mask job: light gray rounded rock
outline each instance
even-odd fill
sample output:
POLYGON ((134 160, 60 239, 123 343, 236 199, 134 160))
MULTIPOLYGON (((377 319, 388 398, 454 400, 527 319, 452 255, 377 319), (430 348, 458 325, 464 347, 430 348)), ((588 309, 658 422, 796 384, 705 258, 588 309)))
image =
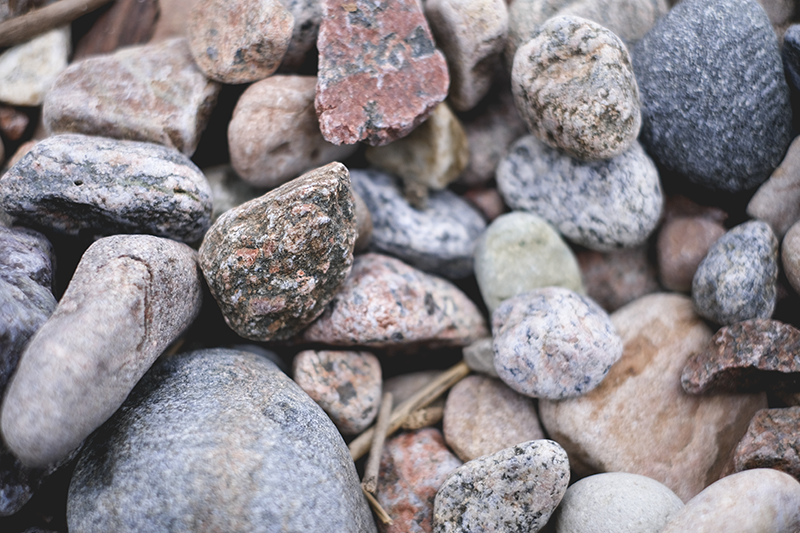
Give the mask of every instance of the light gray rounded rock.
POLYGON ((214 349, 176 355, 159 363, 143 378, 120 411, 88 442, 81 455, 71 481, 67 506, 67 520, 70 531, 228 531, 289 532, 332 531, 347 533, 376 532, 375 525, 360 488, 356 470, 344 441, 326 415, 300 388, 264 357, 230 350, 214 349))
POLYGON ((493 341, 491 337, 487 337, 476 341, 468 346, 464 347, 462 351, 464 362, 469 366, 472 371, 487 375, 493 377, 498 377, 494 364, 494 358, 493 341))
POLYGON ((547 220, 563 235, 574 242, 594 250, 605 251, 623 247, 632 247, 644 243, 657 226, 663 209, 664 199, 657 167, 637 142, 619 156, 601 161, 587 162, 576 159, 544 144, 529 134, 516 141, 498 165, 497 176, 498 187, 506 203, 513 209, 531 212, 547 220))
POLYGON ((747 205, 747 214, 751 217, 768 222, 779 240, 783 237, 791 226, 800 219, 800 137, 795 137, 781 163, 764 183, 758 189, 747 205))
POLYGON ((800 221, 792 226, 784 237, 781 250, 782 262, 787 279, 796 292, 800 295, 800 221))

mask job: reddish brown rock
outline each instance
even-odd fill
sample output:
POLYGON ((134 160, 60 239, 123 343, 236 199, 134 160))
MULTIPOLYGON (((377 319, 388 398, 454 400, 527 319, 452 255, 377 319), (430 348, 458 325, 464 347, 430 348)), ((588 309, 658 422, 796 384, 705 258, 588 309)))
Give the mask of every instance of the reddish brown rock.
POLYGON ((663 224, 658 237, 657 250, 660 279, 665 288, 673 291, 684 292, 690 292, 694 275, 700 263, 707 253, 712 244, 718 240, 726 231, 723 225, 718 221, 700 216, 679 216, 668 220, 663 224))
POLYGON ((488 222, 492 221, 508 210, 501 196, 495 187, 487 189, 470 189, 464 194, 464 198, 477 207, 488 222))
POLYGON ((145 43, 150 40, 154 32, 156 22, 159 17, 159 0, 115 0, 109 9, 100 16, 90 29, 80 40, 76 46, 73 61, 94 55, 106 54, 114 51, 121 47, 145 43))
POLYGON ((611 312, 640 297, 658 291, 659 287, 655 266, 649 261, 647 245, 610 252, 582 251, 576 255, 588 296, 595 300, 606 311, 611 312))
POLYGON ((16 141, 21 138, 28 126, 30 120, 28 116, 13 107, 0 104, 0 134, 6 139, 10 141, 16 141))
POLYGON ((433 510, 436 494, 448 475, 463 463, 447 449, 440 431, 436 429, 428 428, 400 435, 387 441, 382 457, 377 490, 377 499, 393 520, 393 525, 378 524, 382 533, 391 533, 428 532, 432 531, 433 510))
POLYGON ((396 259, 375 253, 370 253, 356 257, 351 273, 323 315, 305 331, 305 340, 337 345, 387 346, 409 344, 430 344, 440 346, 463 346, 489 334, 484 318, 473 302, 450 282, 415 269, 396 259))
POLYGON ((757 468, 772 468, 787 473, 800 481, 800 441, 798 437, 800 433, 800 406, 778 409, 763 409, 757 412, 751 421, 746 433, 735 449, 732 461, 729 467, 729 474, 757 468))
POLYGON ((417 0, 402 0, 381 4, 365 0, 356 0, 346 3, 336 0, 324 0, 323 19, 318 37, 319 61, 318 84, 315 104, 323 137, 335 144, 353 144, 362 140, 374 146, 386 144, 407 134, 429 116, 435 106, 447 97, 449 77, 444 56, 435 47, 430 30, 417 0))
POLYGON ((681 384, 688 393, 697 394, 716 391, 733 391, 746 392, 780 388, 785 389, 796 389, 800 383, 800 330, 779 321, 770 319, 750 319, 721 328, 713 337, 705 349, 693 355, 687 362, 681 376, 681 384))

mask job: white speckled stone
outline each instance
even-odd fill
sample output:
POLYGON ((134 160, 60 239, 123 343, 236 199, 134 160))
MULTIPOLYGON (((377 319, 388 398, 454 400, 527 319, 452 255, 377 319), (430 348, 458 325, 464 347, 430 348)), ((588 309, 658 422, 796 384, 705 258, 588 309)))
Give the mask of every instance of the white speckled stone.
POLYGON ((43 102, 45 95, 57 77, 67 67, 70 48, 70 27, 62 27, 43 34, 31 40, 8 49, 0 57, 0 101, 11 105, 30 106, 38 106, 43 102))

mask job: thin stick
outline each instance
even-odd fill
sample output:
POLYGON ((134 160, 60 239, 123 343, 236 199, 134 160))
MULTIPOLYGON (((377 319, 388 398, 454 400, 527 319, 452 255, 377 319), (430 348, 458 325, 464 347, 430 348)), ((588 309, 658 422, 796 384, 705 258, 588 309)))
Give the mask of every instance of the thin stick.
MULTIPOLYGON (((387 436, 392 434, 400 428, 407 417, 414 411, 429 404, 470 373, 470 369, 462 360, 442 374, 393 410, 387 436)), ((349 449, 354 462, 366 454, 370 447, 375 429, 374 426, 360 435, 350 443, 349 449)))
POLYGON ((69 23, 83 15, 95 10, 111 0, 60 0, 52 4, 42 8, 0 23, 0 47, 6 47, 27 41, 36 36, 52 29, 69 23))
POLYGON ((362 491, 373 510, 381 521, 383 523, 387 525, 392 525, 393 521, 386 511, 382 507, 372 494, 366 491, 362 485, 362 491))
POLYGON ((406 430, 414 430, 434 425, 443 419, 443 407, 437 406, 429 406, 415 411, 408 416, 401 427, 406 430))
POLYGON ((393 397, 390 392, 386 392, 383 396, 375 427, 374 437, 372 441, 368 461, 366 465, 362 485, 367 492, 374 494, 376 490, 379 473, 381 457, 383 450, 386 435, 391 418, 393 403, 393 397))

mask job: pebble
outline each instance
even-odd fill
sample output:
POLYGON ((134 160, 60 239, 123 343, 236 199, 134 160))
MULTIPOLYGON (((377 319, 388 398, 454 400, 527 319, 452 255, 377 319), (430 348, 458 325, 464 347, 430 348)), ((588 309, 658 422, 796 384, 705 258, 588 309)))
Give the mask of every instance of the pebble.
POLYGON ((71 46, 71 34, 69 26, 64 26, 42 34, 29 41, 10 48, 0 55, 0 102, 22 106, 37 106, 42 104, 46 94, 62 71, 67 67, 71 46))
POLYGON ((27 129, 30 122, 29 116, 17 108, 0 104, 0 132, 5 139, 12 142, 20 140, 27 129))
POLYGON ((797 440, 797 435, 800 430, 800 407, 762 409, 755 414, 744 436, 735 449, 732 460, 732 471, 737 472, 760 468, 772 468, 786 473, 800 480, 800 446, 797 440))
POLYGON ((265 189, 253 187, 239 177, 235 170, 229 165, 221 165, 204 169, 203 172, 209 184, 211 191, 213 210, 211 216, 211 223, 215 222, 221 214, 242 204, 266 193, 265 189))
POLYGON ((474 303, 462 292, 448 281, 417 270, 396 259, 376 253, 369 253, 356 257, 350 274, 322 316, 305 330, 304 339, 311 342, 319 342, 339 346, 361 345, 374 347, 412 345, 464 346, 489 334, 483 317, 474 303))
POLYGON ((241 178, 253 186, 271 188, 279 186, 304 172, 331 162, 346 159, 355 152, 356 146, 336 146, 329 143, 322 137, 313 105, 316 87, 316 76, 286 76, 278 75, 259 81, 248 87, 239 99, 228 127, 228 141, 230 149, 231 163, 241 178))
POLYGON ((212 209, 210 188, 203 174, 187 157, 173 149, 154 144, 74 134, 64 134, 47 138, 39 143, 0 179, 0 207, 23 223, 47 227, 69 234, 147 233, 187 242, 198 241, 209 227, 212 209))
POLYGON ((796 292, 800 295, 800 220, 792 226, 784 237, 781 249, 781 255, 782 263, 786 277, 796 292))
MULTIPOLYGON (((55 467, 45 470, 30 468, 23 465, 5 445, 0 439, 0 524, 3 517, 11 516, 21 511, 30 500, 46 478, 54 471, 55 467)), ((4 289, 0 288, 0 296, 5 297, 2 293, 4 289)))
POLYGON ((512 72, 512 89, 517 107, 532 134, 551 147, 559 149, 580 160, 597 160, 613 158, 627 151, 635 142, 641 126, 639 92, 627 48, 618 37, 606 28, 583 18, 570 16, 549 18, 536 32, 530 41, 520 47, 515 54, 512 72))
POLYGON ((206 234, 199 251, 200 265, 211 292, 221 309, 227 324, 240 336, 253 340, 286 339, 296 334, 322 313, 326 306, 336 294, 351 269, 356 231, 356 223, 348 170, 340 163, 332 163, 307 173, 259 197, 222 214, 206 234))
POLYGON ((713 533, 723 531, 727 533, 793 533, 800 530, 800 483, 787 474, 769 469, 754 469, 728 476, 714 483, 695 497, 667 523, 661 533, 713 533))
POLYGON ((490 336, 482 339, 477 340, 462 350, 464 362, 469 366, 472 371, 492 377, 499 377, 494 366, 494 357, 493 340, 490 336))
POLYGON ((719 394, 707 397, 687 395, 679 385, 681 371, 691 354, 704 348, 712 336, 709 328, 693 311, 690 298, 681 295, 660 293, 643 297, 612 313, 611 320, 624 345, 623 355, 599 386, 584 396, 561 401, 539 401, 540 419, 547 433, 567 450, 573 470, 578 477, 600 472, 624 471, 649 477, 664 484, 686 502, 719 477, 725 462, 757 410, 766 407, 765 394, 719 394))
POLYGON ((376 531, 366 500, 362 496, 356 471, 344 442, 326 415, 302 390, 265 358, 233 350, 215 349, 181 354, 164 360, 149 372, 110 422, 93 437, 82 452, 72 478, 67 505, 69 531, 151 531, 203 529, 217 531, 331 531, 367 533, 376 531))
POLYGON ((163 42, 126 48, 112 54, 88 58, 70 65, 57 79, 44 101, 43 122, 49 133, 79 133, 123 139, 158 143, 178 150, 189 156, 194 153, 216 102, 220 87, 217 83, 208 80, 195 64, 185 39, 172 39, 163 42))
POLYGON ((796 90, 800 90, 800 24, 795 24, 788 27, 784 35, 783 44, 781 52, 787 80, 792 88, 796 90))
POLYGON ((555 533, 606 533, 612 531, 616 533, 659 533, 669 520, 684 507, 683 502, 667 487, 657 481, 641 475, 619 472, 613 472, 590 476, 579 480, 568 488, 554 517, 555 524, 555 533))
POLYGON ((692 282, 692 297, 695 308, 700 315, 722 326, 753 318, 770 318, 776 305, 778 262, 778 241, 767 223, 760 221, 749 221, 730 230, 713 244, 698 267, 692 282))
POLYGON ((495 68, 505 45, 508 28, 508 9, 504 0, 428 0, 424 7, 426 17, 430 23, 437 42, 446 56, 451 80, 449 92, 449 101, 457 111, 467 111, 473 108, 488 92, 492 84, 495 68))
POLYGON ((473 273, 473 255, 476 243, 487 226, 480 213, 459 196, 447 190, 432 193, 424 210, 418 210, 411 206, 403 196, 398 184, 391 176, 376 170, 355 170, 350 174, 354 190, 363 198, 373 224, 370 249, 395 256, 416 268, 452 279, 465 278, 473 273))
POLYGON ((66 458, 85 438, 110 417, 157 358, 193 321, 200 309, 202 289, 194 250, 185 245, 166 239, 144 235, 117 235, 98 240, 85 252, 55 312, 28 343, 13 379, 7 389, 0 419, 5 443, 24 464, 34 467, 45 467, 66 458))
POLYGON ((505 449, 528 441, 543 439, 544 435, 532 400, 513 391, 500 380, 485 376, 471 375, 458 382, 449 392, 444 412, 443 429, 446 442, 459 458, 466 462, 485 455, 490 455, 505 449))
POLYGON ((364 199, 354 189, 353 194, 357 227, 357 236, 354 247, 354 252, 363 252, 368 248, 372 240, 372 235, 374 226, 371 214, 364 199))
POLYGON ((449 451, 439 430, 432 428, 427 428, 402 434, 386 441, 382 456, 377 491, 377 500, 391 517, 394 523, 390 525, 380 524, 381 533, 419 533, 430 532, 432 527, 434 501, 437 491, 448 475, 463 463, 449 451))
POLYGON ((723 327, 714 335, 706 347, 695 354, 688 360, 681 374, 681 384, 684 390, 692 395, 720 391, 751 392, 755 391, 781 389, 796 390, 800 382, 800 330, 782 322, 770 319, 751 319, 723 327))
POLYGON ((777 40, 769 20, 756 0, 691 0, 678 3, 633 49, 634 68, 641 93, 643 124, 640 140, 656 162, 669 172, 675 173, 704 188, 733 193, 753 189, 762 183, 780 163, 792 138, 791 127, 792 113, 777 40))
POLYGON ((438 191, 446 188, 451 182, 455 181, 466 166, 469 159, 469 147, 466 134, 458 120, 446 104, 442 103, 435 108, 429 118, 406 137, 397 140, 385 146, 368 147, 365 153, 368 162, 382 170, 400 177, 404 184, 406 198, 416 207, 424 209, 428 195, 428 189, 438 191))
POLYGON ((315 105, 323 137, 335 144, 353 144, 361 140, 373 146, 386 144, 408 134, 428 117, 436 106, 446 98, 449 79, 445 58, 436 48, 419 2, 415 0, 400 0, 384 5, 362 0, 354 0, 344 8, 339 0, 325 0, 323 4, 323 18, 318 37, 319 61, 318 81, 315 105))
POLYGON ((533 214, 521 212, 513 212, 501 216, 491 223, 479 240, 475 250, 475 276, 483 299, 491 314, 505 299, 539 288, 551 286, 560 286, 579 293, 585 293, 577 261, 573 253, 556 232, 545 220, 533 214))
POLYGON ((16 17, 29 11, 30 10, 41 6, 44 0, 19 0, 15 2, 7 1, 0 3, 0 22, 16 17))
POLYGON ((450 474, 436 495, 433 533, 445 533, 467 531, 539 531, 547 522, 564 495, 570 476, 569 464, 566 453, 557 443, 549 440, 533 440, 468 462, 450 474))
POLYGON ((778 240, 782 239, 788 230, 796 221, 800 220, 800 137, 797 137, 791 144, 781 164, 759 188, 751 199, 747 206, 747 213, 750 217, 764 221, 770 225, 778 240))
POLYGON ((704 216, 678 216, 667 219, 662 225, 658 233, 657 246, 657 253, 659 269, 659 277, 662 284, 668 290, 687 293, 691 291, 692 281, 701 262, 706 256, 712 245, 725 234, 726 230, 721 222, 704 216))
POLYGON ((343 435, 356 435, 368 428, 377 415, 381 400, 382 382, 381 366, 377 358, 370 353, 320 350, 305 350, 295 356, 293 364, 293 377, 295 382, 326 412, 343 435))
POLYGON ((293 33, 294 17, 279 0, 198 0, 193 6, 186 21, 189 45, 195 61, 200 69, 210 78, 226 84, 241 84, 261 80, 274 73, 279 66, 288 48, 293 33))
POLYGON ((294 25, 290 42, 280 67, 279 71, 295 71, 301 68, 310 56, 315 54, 317 39, 322 18, 322 3, 315 0, 281 0, 282 5, 294 16, 294 25))
POLYGON ((576 254, 588 296, 607 312, 612 312, 636 299, 660 290, 656 269, 649 257, 650 252, 647 245, 607 252, 581 251, 576 254))
POLYGON ((561 234, 576 243, 598 251, 604 251, 643 244, 655 229, 661 216, 664 201, 658 172, 654 164, 637 142, 623 154, 604 161, 583 162, 549 147, 530 135, 521 138, 513 144, 508 154, 501 161, 497 169, 498 188, 506 202, 512 209, 528 211, 540 216, 556 227, 561 234))
POLYGON ((481 189, 470 189, 465 192, 463 197, 481 212, 484 218, 489 222, 493 221, 508 210, 501 196, 495 187, 481 189))
MULTIPOLYGON (((435 379, 441 375, 442 371, 438 370, 425 370, 421 371, 397 375, 385 380, 383 387, 383 391, 392 393, 393 397, 393 405, 397 406, 409 399, 417 392, 429 384, 435 379)), ((439 401, 444 405, 444 397, 440 397, 439 401)))
POLYGON ((90 28, 77 43, 72 58, 73 62, 90 56, 110 53, 122 47, 146 43, 153 34, 156 22, 160 14, 160 6, 157 0, 121 0, 116 2, 100 14, 90 28))
POLYGON ((494 364, 500 379, 517 392, 532 397, 559 400, 583 395, 597 387, 606 376, 614 363, 622 356, 623 344, 607 314, 591 299, 560 287, 548 287, 525 293, 504 301, 492 314, 493 343, 495 355, 494 364))

